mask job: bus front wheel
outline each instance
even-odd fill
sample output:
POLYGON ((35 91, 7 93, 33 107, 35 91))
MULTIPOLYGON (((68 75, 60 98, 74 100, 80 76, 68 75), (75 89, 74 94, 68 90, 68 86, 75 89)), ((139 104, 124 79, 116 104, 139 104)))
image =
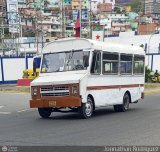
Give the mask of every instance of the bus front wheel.
POLYGON ((80 113, 83 119, 84 118, 86 119, 89 118, 93 115, 94 108, 92 99, 89 97, 88 96, 87 101, 86 103, 82 103, 82 105, 80 109, 80 113))
POLYGON ((114 105, 114 108, 115 112, 124 112, 128 110, 129 108, 130 99, 128 93, 125 93, 124 97, 123 98, 123 104, 119 105, 114 105))
POLYGON ((43 118, 49 118, 52 112, 52 108, 38 108, 39 115, 43 118))

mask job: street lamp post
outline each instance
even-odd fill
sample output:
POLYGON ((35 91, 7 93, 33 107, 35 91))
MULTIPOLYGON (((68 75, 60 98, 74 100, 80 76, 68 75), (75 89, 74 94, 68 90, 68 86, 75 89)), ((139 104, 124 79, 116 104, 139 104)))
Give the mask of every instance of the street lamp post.
POLYGON ((154 33, 150 36, 148 44, 148 49, 147 51, 149 54, 150 50, 150 43, 151 39, 155 33, 154 33))
MULTIPOLYGON (((150 51, 150 43, 151 39, 155 33, 155 32, 152 34, 151 35, 149 38, 148 45, 148 51, 147 49, 148 57, 148 66, 149 68, 150 59, 149 55, 150 51)), ((152 67, 151 66, 151 68, 152 68, 152 67)))

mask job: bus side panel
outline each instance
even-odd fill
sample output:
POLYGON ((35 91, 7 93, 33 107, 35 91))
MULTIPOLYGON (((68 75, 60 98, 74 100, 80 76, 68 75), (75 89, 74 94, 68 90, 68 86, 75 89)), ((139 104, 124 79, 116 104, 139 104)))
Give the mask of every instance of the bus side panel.
POLYGON ((117 84, 119 85, 120 82, 118 82, 119 78, 117 77, 108 77, 104 75, 90 75, 88 79, 87 90, 87 94, 91 94, 93 96, 95 103, 95 105, 96 107, 101 106, 112 105, 117 104, 121 104, 123 99, 120 91, 119 86, 116 86, 117 84), (115 87, 112 87, 113 86, 115 87))
POLYGON ((141 87, 131 88, 127 90, 130 92, 131 96, 131 102, 134 102, 141 99, 142 94, 144 91, 144 87, 143 87, 139 86, 141 87))
POLYGON ((123 103, 123 98, 126 91, 129 91, 131 96, 131 102, 135 102, 137 100, 141 99, 141 93, 143 92, 144 88, 144 77, 130 76, 114 76, 96 75, 90 75, 88 79, 87 90, 87 94, 91 94, 93 96, 95 103, 96 107, 97 106, 114 105, 123 103))
POLYGON ((97 107, 102 106, 112 105, 121 104, 122 102, 122 95, 119 94, 121 93, 119 89, 104 89, 102 90, 92 90, 88 91, 88 94, 91 94, 93 97, 95 102, 95 106, 97 107))
POLYGON ((122 104, 123 102, 123 98, 124 94, 128 91, 130 93, 131 101, 132 102, 134 102, 140 99, 141 99, 141 95, 142 91, 140 90, 143 90, 139 87, 135 87, 137 88, 127 88, 115 89, 93 90, 87 91, 87 94, 91 94, 93 97, 95 102, 95 106, 97 107, 101 106, 114 105, 122 104))

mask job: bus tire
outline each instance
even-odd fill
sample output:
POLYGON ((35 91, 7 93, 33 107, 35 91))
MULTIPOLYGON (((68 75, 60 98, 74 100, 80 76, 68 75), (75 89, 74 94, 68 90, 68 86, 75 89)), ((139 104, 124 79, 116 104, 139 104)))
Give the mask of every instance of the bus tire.
POLYGON ((138 103, 140 101, 138 100, 137 100, 132 103, 138 103))
POLYGON ((52 108, 38 108, 39 115, 43 118, 49 118, 52 112, 52 108))
POLYGON ((87 101, 86 103, 82 103, 82 105, 80 109, 80 113, 82 118, 87 119, 91 117, 93 115, 94 107, 92 99, 89 97, 88 96, 87 101))
POLYGON ((124 112, 128 110, 129 108, 130 99, 128 93, 125 93, 124 97, 123 98, 123 104, 119 105, 114 105, 114 108, 115 112, 124 112))
POLYGON ((114 111, 116 112, 120 112, 119 107, 119 105, 114 105, 114 111))

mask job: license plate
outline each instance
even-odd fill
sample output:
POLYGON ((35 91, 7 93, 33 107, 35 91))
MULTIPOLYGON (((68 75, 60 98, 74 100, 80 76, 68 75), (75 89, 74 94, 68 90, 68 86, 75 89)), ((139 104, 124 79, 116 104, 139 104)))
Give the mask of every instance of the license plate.
POLYGON ((56 101, 49 101, 49 106, 52 107, 56 106, 56 101))

